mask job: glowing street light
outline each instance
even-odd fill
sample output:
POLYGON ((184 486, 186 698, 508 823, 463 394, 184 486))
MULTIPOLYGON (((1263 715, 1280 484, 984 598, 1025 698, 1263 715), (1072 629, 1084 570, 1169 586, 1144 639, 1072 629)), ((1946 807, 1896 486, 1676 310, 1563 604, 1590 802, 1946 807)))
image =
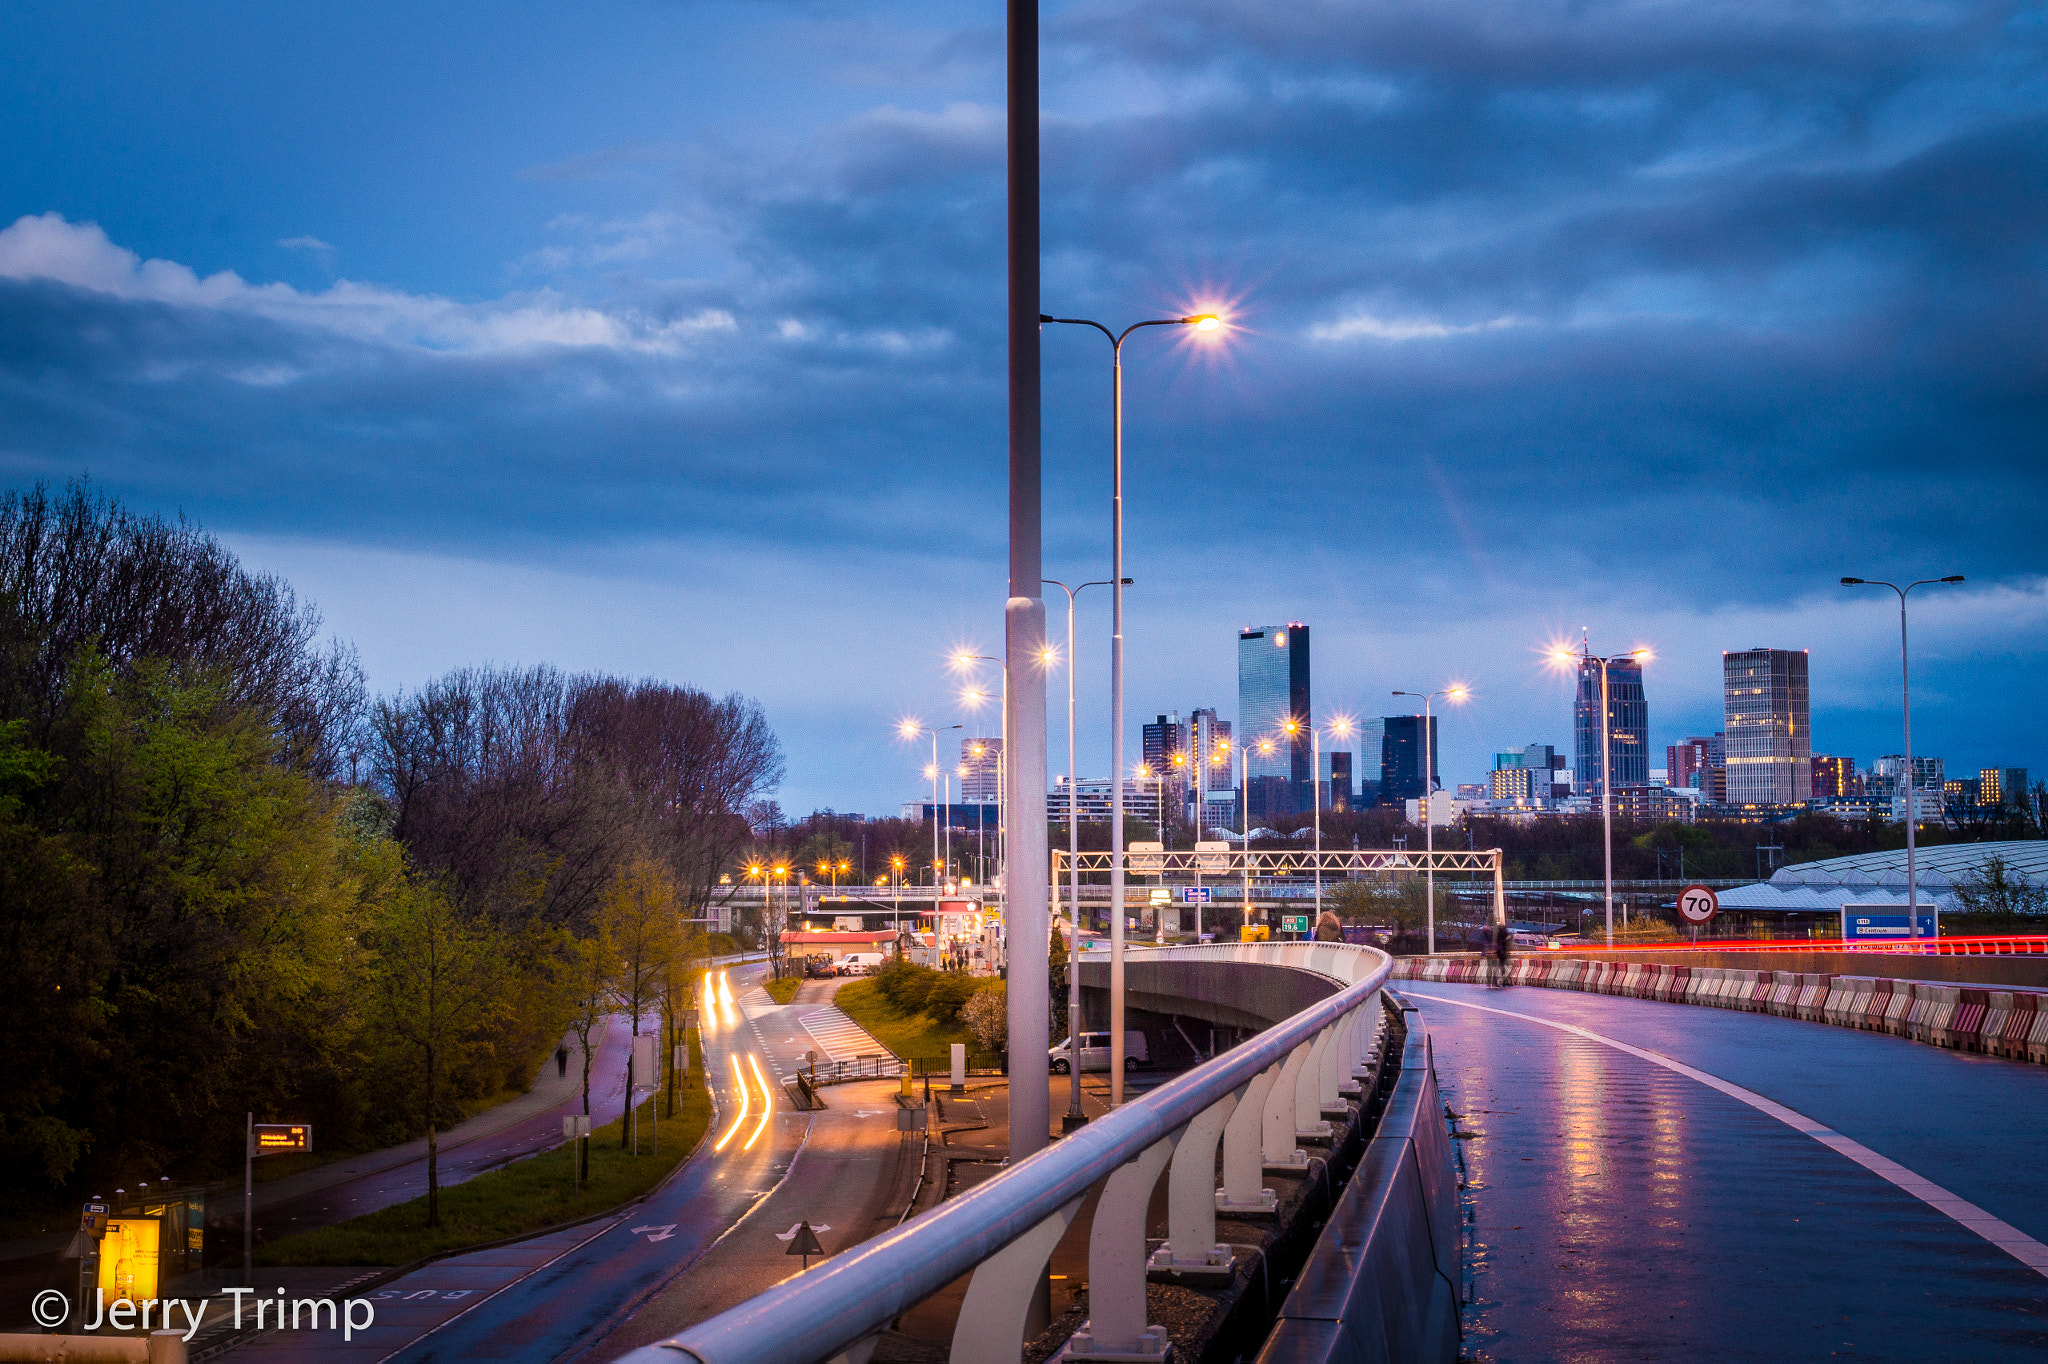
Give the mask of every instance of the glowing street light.
MULTIPOLYGON (((1320 739, 1324 730, 1311 725, 1312 761, 1314 769, 1314 846, 1316 855, 1315 884, 1315 917, 1319 925, 1323 905, 1320 817, 1325 791, 1320 762, 1320 739)), ((1353 721, 1347 716, 1338 716, 1331 720, 1327 728, 1333 737, 1347 740, 1353 732, 1353 721)), ((1287 732, 1292 736, 1302 727, 1290 717, 1287 732)))
POLYGON ((1391 695, 1417 697, 1425 701, 1425 724, 1421 742, 1425 760, 1425 788, 1422 805, 1427 850, 1426 895, 1427 952, 1435 953, 1434 912, 1433 804, 1436 784, 1433 764, 1434 736, 1431 701, 1440 696, 1459 704, 1469 695, 1469 690, 1459 683, 1446 688, 1425 693, 1394 690, 1391 695))
POLYGON ((1207 313, 1137 322, 1116 333, 1095 320, 1040 316, 1040 323, 1088 326, 1099 330, 1112 344, 1112 632, 1111 794, 1111 1078, 1113 1106, 1123 1103, 1125 1022, 1123 1012, 1125 859, 1123 787, 1124 756, 1123 515, 1123 400, 1122 345, 1137 329, 1159 326, 1187 326, 1209 335, 1219 332, 1224 324, 1217 314, 1207 313))
POLYGON ((1613 943, 1612 797, 1609 668, 1611 664, 1649 661, 1652 656, 1650 649, 1640 647, 1626 654, 1609 657, 1591 653, 1588 639, 1583 636, 1581 646, 1575 650, 1566 643, 1555 644, 1548 652, 1552 665, 1559 670, 1598 665, 1600 678, 1601 790, 1603 830, 1603 895, 1606 944, 1611 950, 1613 943))
POLYGON ((899 737, 906 741, 913 740, 921 734, 930 736, 932 759, 926 771, 933 781, 934 808, 933 851, 935 899, 936 904, 938 867, 943 863, 940 847, 940 825, 945 822, 944 808, 941 803, 937 740, 941 732, 964 728, 961 724, 933 727, 926 726, 914 718, 906 718, 897 725, 899 737))

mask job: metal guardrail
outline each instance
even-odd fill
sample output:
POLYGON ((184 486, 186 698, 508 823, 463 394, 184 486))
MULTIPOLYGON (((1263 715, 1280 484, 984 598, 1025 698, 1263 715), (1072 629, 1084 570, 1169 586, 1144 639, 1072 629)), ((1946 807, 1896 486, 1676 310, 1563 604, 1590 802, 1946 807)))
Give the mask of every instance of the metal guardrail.
POLYGON ((673 1338, 623 1356, 619 1364, 678 1364, 678 1355, 708 1364, 791 1364, 827 1360, 863 1364, 880 1334, 894 1319, 965 1273, 973 1273, 952 1342, 951 1359, 961 1364, 1020 1359, 1030 1307, 1051 1253, 1092 1187, 1107 1176, 1090 1231, 1088 1346, 1098 1353, 1160 1353, 1165 1333, 1146 1322, 1146 1269, 1214 1270, 1230 1263, 1230 1249, 1215 1242, 1216 1213, 1271 1211, 1277 1200, 1260 1182, 1267 1167, 1308 1168, 1299 1140, 1328 1132, 1320 1117, 1357 1079, 1381 1032, 1377 996, 1394 963, 1383 951, 1348 944, 1293 942, 1127 949, 1130 959, 1210 961, 1309 971, 1338 983, 1338 992, 1060 1140, 974 1188, 673 1338), (1161 1173, 1169 1177, 1169 1238, 1148 1261, 1144 1216, 1161 1173), (1223 1187, 1216 1187, 1216 1151, 1223 1149, 1223 1187))
MULTIPOLYGON (((1241 876, 1245 874, 1249 856, 1251 875, 1311 875, 1319 868, 1326 873, 1423 873, 1434 867, 1435 872, 1495 875, 1501 867, 1501 850, 1415 849, 1366 850, 1360 849, 1293 849, 1217 851, 1125 851, 1124 862, 1127 875, 1241 876)), ((1090 851, 1070 855, 1066 849, 1053 848, 1054 876, 1066 875, 1070 858, 1075 868, 1083 873, 1112 871, 1112 852, 1090 851)))

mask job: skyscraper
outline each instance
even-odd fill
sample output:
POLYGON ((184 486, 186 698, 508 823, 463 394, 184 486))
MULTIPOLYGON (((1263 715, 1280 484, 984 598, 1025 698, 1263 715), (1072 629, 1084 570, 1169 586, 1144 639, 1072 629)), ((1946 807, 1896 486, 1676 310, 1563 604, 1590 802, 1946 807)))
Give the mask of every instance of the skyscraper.
POLYGON ((1002 744, 1001 738, 963 738, 961 742, 960 761, 959 799, 964 803, 996 803, 999 798, 999 767, 1002 744))
POLYGON ((1191 712, 1188 723, 1188 737, 1191 766, 1201 774, 1195 788, 1198 793, 1197 828, 1204 830, 1215 827, 1235 827, 1236 784, 1231 722, 1220 720, 1214 708, 1199 708, 1191 712))
POLYGON ((1311 738, 1308 730, 1311 714, 1309 628, 1298 621, 1282 626, 1248 628, 1239 635, 1239 675, 1238 742, 1252 746, 1249 756, 1250 820, 1307 812, 1311 809, 1313 773, 1311 738), (1291 738, 1284 728, 1289 719, 1298 723, 1291 738), (1260 746, 1270 739, 1272 752, 1262 752, 1260 746))
POLYGON ((1723 654, 1727 781, 1727 803, 1734 805, 1786 805, 1802 803, 1812 798, 1812 755, 1809 723, 1808 652, 1758 648, 1723 654))
POLYGON ((1188 725, 1181 720, 1177 712, 1158 714, 1156 721, 1142 726, 1142 763, 1150 778, 1158 778, 1168 810, 1180 809, 1184 805, 1189 762, 1188 725))
MULTIPOLYGON (((1379 792, 1379 802, 1398 806, 1411 799, 1420 799, 1424 795, 1426 779, 1425 759, 1422 744, 1424 733, 1424 717, 1419 715, 1385 717, 1384 721, 1379 792)), ((1428 736, 1429 740, 1428 770, 1434 773, 1438 787, 1442 786, 1440 766, 1436 763, 1436 716, 1429 716, 1428 736)))
MULTIPOLYGON (((1607 664, 1609 757, 1614 786, 1639 786, 1648 784, 1647 708, 1640 660, 1625 657, 1607 664)), ((1574 712, 1575 750, 1575 794, 1601 795, 1600 715, 1601 669, 1597 662, 1583 662, 1580 666, 1574 712)))

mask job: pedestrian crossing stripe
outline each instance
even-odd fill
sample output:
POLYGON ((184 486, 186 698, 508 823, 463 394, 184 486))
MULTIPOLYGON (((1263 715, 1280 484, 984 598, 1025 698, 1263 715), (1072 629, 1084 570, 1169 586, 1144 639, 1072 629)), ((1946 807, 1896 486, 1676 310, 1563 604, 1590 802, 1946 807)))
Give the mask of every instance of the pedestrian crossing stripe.
POLYGON ((818 1043, 823 1056, 833 1061, 852 1060, 860 1056, 888 1055, 887 1049, 836 1006, 827 1006, 800 1014, 797 1021, 818 1043))

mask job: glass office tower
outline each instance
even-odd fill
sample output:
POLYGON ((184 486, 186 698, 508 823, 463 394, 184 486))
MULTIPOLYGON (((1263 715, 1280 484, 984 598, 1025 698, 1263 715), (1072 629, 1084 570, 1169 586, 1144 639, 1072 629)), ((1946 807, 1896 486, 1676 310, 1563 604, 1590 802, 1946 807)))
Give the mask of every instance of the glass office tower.
POLYGON ((1249 746, 1249 815, 1251 821, 1311 811, 1314 775, 1310 732, 1310 628, 1297 621, 1286 625, 1245 629, 1239 636, 1239 670, 1238 741, 1249 746), (1283 726, 1291 718, 1298 722, 1298 732, 1290 739, 1283 726), (1261 753, 1259 744, 1272 740, 1272 753, 1261 753))
MULTIPOLYGON (((1641 662, 1631 658, 1607 664, 1609 710, 1608 725, 1612 779, 1616 787, 1648 785, 1647 711, 1641 662)), ((1601 795, 1600 720, 1601 673, 1597 662, 1583 662, 1580 666, 1574 712, 1575 748, 1575 794, 1601 795)))
POLYGON ((1438 789, 1442 788, 1442 771, 1437 762, 1436 717, 1430 715, 1428 729, 1429 750, 1426 764, 1422 746, 1424 735, 1424 717, 1420 715, 1384 717, 1378 799, 1381 804, 1400 806, 1407 800, 1423 798, 1427 775, 1433 771, 1438 789))
POLYGON ((1759 648, 1723 654, 1727 787, 1726 801, 1732 805, 1791 805, 1812 799, 1812 765, 1807 652, 1759 648))

